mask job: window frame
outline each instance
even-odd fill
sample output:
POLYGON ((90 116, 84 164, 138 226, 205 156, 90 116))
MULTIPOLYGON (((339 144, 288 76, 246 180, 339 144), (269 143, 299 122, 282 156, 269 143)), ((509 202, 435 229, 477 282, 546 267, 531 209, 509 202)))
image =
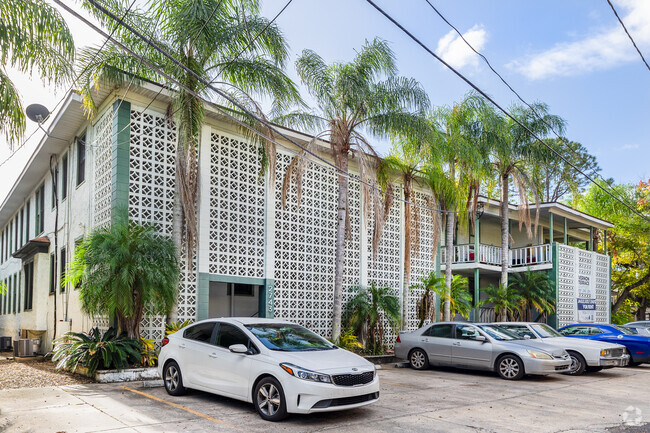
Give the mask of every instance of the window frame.
POLYGON ((62 204, 66 200, 68 193, 67 182, 68 184, 68 153, 66 152, 63 156, 61 162, 61 198, 60 200, 62 204))
POLYGON ((455 333, 454 325, 450 324, 446 324, 445 323, 441 324, 433 324, 423 332, 422 336, 424 336, 434 338, 454 338, 454 331, 455 333), (449 333, 447 337, 441 336, 431 335, 432 330, 433 332, 434 327, 441 328, 445 326, 449 326, 449 333))
POLYGON ((75 143, 76 141, 76 187, 78 187, 85 182, 86 160, 86 138, 87 134, 84 132, 81 136, 76 138, 75 143))
POLYGON ((23 266, 24 277, 25 285, 24 307, 23 311, 31 311, 33 308, 33 296, 34 268, 34 261, 33 259, 26 262, 23 266))
POLYGON ((216 336, 217 322, 207 322, 197 323, 192 325, 185 328, 182 334, 182 338, 186 340, 192 341, 198 343, 213 345, 214 340, 216 336), (194 328, 207 325, 209 324, 213 327, 209 341, 204 341, 188 337, 187 333, 194 328))

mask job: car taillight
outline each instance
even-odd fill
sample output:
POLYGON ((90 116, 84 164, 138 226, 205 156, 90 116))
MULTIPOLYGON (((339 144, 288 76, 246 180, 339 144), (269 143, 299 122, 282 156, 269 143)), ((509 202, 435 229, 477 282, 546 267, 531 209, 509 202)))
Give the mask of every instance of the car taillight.
POLYGON ((396 343, 401 343, 401 341, 399 336, 398 334, 396 341, 396 343))
POLYGON ((163 347, 169 343, 169 339, 166 337, 162 339, 161 343, 161 347, 163 347))

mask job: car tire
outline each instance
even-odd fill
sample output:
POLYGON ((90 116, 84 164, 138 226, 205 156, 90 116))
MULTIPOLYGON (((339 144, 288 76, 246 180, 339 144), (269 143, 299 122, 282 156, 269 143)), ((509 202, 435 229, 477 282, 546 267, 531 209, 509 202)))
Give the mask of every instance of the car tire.
POLYGON ((429 366, 428 356, 424 350, 417 348, 411 351, 409 355, 409 364, 411 368, 418 370, 426 370, 429 366))
POLYGON ((590 373, 593 373, 601 371, 605 367, 599 366, 592 366, 594 367, 587 366, 586 371, 590 373))
POLYGON ((502 379, 509 380, 519 380, 523 378, 525 374, 523 362, 516 356, 507 354, 501 357, 497 360, 496 367, 497 372, 502 379))
POLYGON ((165 388, 168 394, 175 396, 179 396, 185 394, 187 390, 184 386, 182 376, 180 369, 178 365, 175 361, 169 361, 165 366, 163 372, 163 379, 165 388))
POLYGON ((274 422, 279 421, 287 417, 286 401, 282 387, 278 380, 269 376, 260 380, 255 387, 253 399, 253 402, 258 413, 262 419, 274 422))
POLYGON ((583 356, 577 352, 573 351, 567 351, 571 359, 571 370, 563 374, 574 376, 578 376, 583 375, 585 371, 587 366, 585 360, 583 356))

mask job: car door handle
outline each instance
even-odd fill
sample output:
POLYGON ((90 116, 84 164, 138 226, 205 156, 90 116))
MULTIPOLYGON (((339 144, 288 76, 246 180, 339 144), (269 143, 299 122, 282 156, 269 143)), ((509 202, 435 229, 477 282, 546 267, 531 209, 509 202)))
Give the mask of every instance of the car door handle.
POLYGON ((217 354, 213 352, 214 353, 209 354, 209 357, 214 358, 218 358, 218 355, 217 354))
POLYGON ((179 347, 181 349, 187 348, 186 347, 186 345, 184 344, 179 344, 178 348, 179 347))
POLYGON ((421 342, 428 342, 428 339, 424 338, 420 339, 421 342))
POLYGON ((453 344, 453 346, 461 346, 461 343, 459 342, 455 342, 451 344, 453 344))

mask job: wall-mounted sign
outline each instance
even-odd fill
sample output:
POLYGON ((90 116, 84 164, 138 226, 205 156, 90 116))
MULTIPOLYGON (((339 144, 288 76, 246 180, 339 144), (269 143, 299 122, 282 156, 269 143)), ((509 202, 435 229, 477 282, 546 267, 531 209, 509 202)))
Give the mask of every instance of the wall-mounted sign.
POLYGON ((595 288, 593 284, 594 280, 590 275, 578 275, 577 294, 577 314, 578 322, 583 323, 591 323, 595 322, 596 306, 595 288))

